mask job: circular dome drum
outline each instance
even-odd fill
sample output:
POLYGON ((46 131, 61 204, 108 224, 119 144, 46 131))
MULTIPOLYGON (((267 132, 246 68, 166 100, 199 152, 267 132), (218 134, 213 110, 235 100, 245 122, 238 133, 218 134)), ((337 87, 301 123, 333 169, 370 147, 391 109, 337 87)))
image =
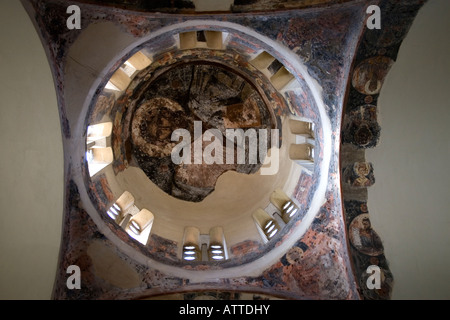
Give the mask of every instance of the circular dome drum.
POLYGON ((87 164, 89 175, 85 178, 89 188, 100 185, 110 197, 90 197, 102 218, 115 234, 142 258, 173 267, 194 270, 223 269, 249 263, 270 252, 277 256, 293 229, 303 233, 315 208, 313 203, 323 179, 318 169, 324 157, 323 145, 316 143, 315 137, 323 134, 320 113, 312 92, 301 74, 288 72, 286 57, 273 55, 273 45, 247 35, 247 41, 243 41, 242 30, 224 29, 209 29, 203 24, 200 28, 178 28, 142 44, 124 58, 105 80, 103 89, 93 102, 88 119, 87 164), (91 143, 89 133, 96 125, 109 123, 111 127, 110 134, 103 132, 103 144, 91 143), (110 154, 102 157, 106 165, 97 171, 92 171, 100 150, 109 148, 110 154), (295 206, 295 215, 283 213, 283 207, 288 202, 295 206), (217 255, 219 247, 223 255, 217 255), (207 250, 216 250, 213 255, 207 250))

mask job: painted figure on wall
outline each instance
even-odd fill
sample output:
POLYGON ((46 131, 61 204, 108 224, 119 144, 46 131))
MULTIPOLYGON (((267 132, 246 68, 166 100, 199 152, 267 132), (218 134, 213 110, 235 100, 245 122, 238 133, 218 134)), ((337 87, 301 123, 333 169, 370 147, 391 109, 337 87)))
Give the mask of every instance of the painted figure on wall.
POLYGON ((354 219, 350 225, 350 232, 349 236, 352 243, 361 253, 366 254, 372 256, 377 256, 383 253, 384 250, 382 242, 380 238, 377 233, 373 230, 368 214, 361 214, 354 219))
POLYGON ((365 162, 355 162, 354 164, 345 168, 343 173, 344 175, 344 181, 353 187, 357 187, 361 188, 368 187, 374 184, 375 180, 373 172, 373 167, 371 163, 365 162))

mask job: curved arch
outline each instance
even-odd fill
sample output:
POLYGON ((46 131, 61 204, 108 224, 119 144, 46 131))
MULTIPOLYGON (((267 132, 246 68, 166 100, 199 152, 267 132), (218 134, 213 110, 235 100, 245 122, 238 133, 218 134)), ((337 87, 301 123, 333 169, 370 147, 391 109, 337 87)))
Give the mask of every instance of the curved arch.
MULTIPOLYGON (((193 281, 208 281, 239 276, 248 276, 255 275, 262 271, 258 259, 263 259, 265 263, 279 259, 304 233, 309 227, 320 207, 325 201, 325 193, 328 181, 329 165, 332 153, 331 128, 321 96, 321 90, 317 82, 308 75, 305 67, 298 57, 289 50, 273 40, 259 34, 253 30, 233 23, 208 20, 193 20, 162 28, 149 36, 139 40, 115 56, 123 56, 118 62, 111 61, 108 65, 122 65, 127 57, 133 55, 146 43, 165 34, 174 34, 184 31, 195 30, 199 28, 211 30, 224 30, 228 32, 233 32, 259 43, 261 47, 282 62, 286 69, 298 80, 307 84, 307 89, 312 94, 312 98, 318 108, 320 127, 323 131, 322 160, 319 164, 318 173, 318 184, 310 206, 300 224, 292 226, 287 239, 283 239, 282 243, 270 249, 263 257, 256 258, 251 261, 243 261, 243 265, 238 267, 232 266, 219 270, 188 270, 174 266, 170 266, 155 260, 144 255, 125 243, 112 231, 98 215, 97 209, 90 203, 87 207, 87 211, 99 228, 104 232, 108 239, 118 246, 124 253, 143 264, 162 270, 168 274, 183 277, 188 277, 193 281)), ((86 190, 80 190, 84 199, 89 199, 86 190)), ((77 168, 78 174, 75 176, 82 176, 81 168, 77 168)), ((110 73, 105 69, 102 74, 110 73)), ((91 101, 95 95, 90 95, 91 101)), ((91 88, 91 92, 98 92, 91 88)))

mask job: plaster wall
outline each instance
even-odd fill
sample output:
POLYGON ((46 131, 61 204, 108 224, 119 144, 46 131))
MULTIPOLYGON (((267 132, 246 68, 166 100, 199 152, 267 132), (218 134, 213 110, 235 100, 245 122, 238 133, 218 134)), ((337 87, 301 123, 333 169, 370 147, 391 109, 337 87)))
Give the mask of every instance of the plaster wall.
POLYGON ((60 245, 63 205, 63 151, 56 95, 48 62, 39 38, 31 21, 19 1, 0 1, 0 68, 1 72, 0 83, 0 148, 1 152, 0 171, 0 299, 50 299, 54 282, 60 245))
POLYGON ((449 0, 430 0, 420 11, 401 47, 397 61, 389 72, 382 89, 378 103, 381 132, 380 140, 376 148, 366 151, 366 159, 374 164, 375 184, 368 189, 368 206, 373 226, 383 240, 385 251, 395 281, 392 294, 392 299, 450 299, 450 238, 449 231, 450 223, 449 172, 446 168, 450 160, 450 137, 447 126, 450 121, 449 100, 450 82, 448 81, 450 46, 448 38, 450 7, 449 0))

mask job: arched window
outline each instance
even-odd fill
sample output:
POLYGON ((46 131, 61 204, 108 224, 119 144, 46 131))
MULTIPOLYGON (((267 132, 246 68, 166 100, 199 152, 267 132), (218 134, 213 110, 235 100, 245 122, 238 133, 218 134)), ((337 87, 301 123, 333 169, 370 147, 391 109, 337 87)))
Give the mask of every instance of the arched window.
POLYGON ((88 126, 87 130, 87 134, 86 145, 87 143, 86 160, 88 164, 89 172, 91 177, 110 164, 113 160, 113 152, 110 146, 110 138, 112 131, 112 122, 107 122, 88 126))
POLYGON ((215 227, 210 229, 209 236, 208 259, 211 261, 217 261, 226 260, 228 257, 226 248, 226 244, 222 227, 215 227))
POLYGON ((146 245, 150 236, 151 228, 154 220, 154 216, 148 209, 140 209, 135 206, 135 198, 129 191, 125 191, 107 211, 108 216, 124 229, 130 236, 144 245, 146 245))
POLYGON ((289 200, 283 205, 282 210, 282 218, 285 223, 288 223, 293 217, 299 213, 299 209, 297 205, 295 204, 293 200, 289 200))
POLYGON ((183 247, 182 259, 188 261, 201 261, 200 238, 200 232, 198 228, 194 227, 186 227, 184 232, 183 247))
POLYGON ((209 234, 200 234, 199 228, 190 226, 185 228, 184 232, 182 252, 182 259, 186 261, 222 261, 228 259, 227 247, 224 235, 223 228, 219 226, 218 227, 214 227, 209 230, 209 234))
POLYGON ((152 225, 154 220, 154 216, 149 210, 145 209, 141 209, 137 214, 133 215, 126 225, 125 230, 131 237, 145 245, 147 244, 150 234, 152 225))
POLYGON ((294 76, 286 69, 282 63, 266 51, 263 51, 250 61, 250 63, 266 76, 271 82, 274 87, 279 91, 291 90, 300 87, 294 76))
POLYGON ((314 160, 315 156, 314 151, 315 146, 314 133, 314 124, 310 122, 298 120, 290 119, 289 121, 289 125, 291 133, 295 135, 295 143, 291 144, 289 150, 289 155, 290 159, 294 161, 308 170, 312 172, 314 165, 314 160))
POLYGON ((203 30, 198 31, 194 31, 181 33, 179 35, 179 48, 183 50, 187 49, 202 48, 207 48, 212 49, 219 50, 223 49, 224 45, 223 44, 225 39, 224 35, 221 31, 203 30))
POLYGON ((128 215, 132 215, 132 208, 134 205, 134 198, 130 192, 126 191, 117 199, 117 200, 111 207, 107 212, 108 216, 112 219, 115 220, 116 223, 120 225, 124 221, 127 216, 128 215))
POLYGON ((121 92, 126 90, 130 84, 132 80, 138 72, 148 67, 152 62, 150 58, 141 51, 139 51, 127 60, 111 77, 108 83, 106 84, 105 89, 112 90, 112 91, 121 92))

